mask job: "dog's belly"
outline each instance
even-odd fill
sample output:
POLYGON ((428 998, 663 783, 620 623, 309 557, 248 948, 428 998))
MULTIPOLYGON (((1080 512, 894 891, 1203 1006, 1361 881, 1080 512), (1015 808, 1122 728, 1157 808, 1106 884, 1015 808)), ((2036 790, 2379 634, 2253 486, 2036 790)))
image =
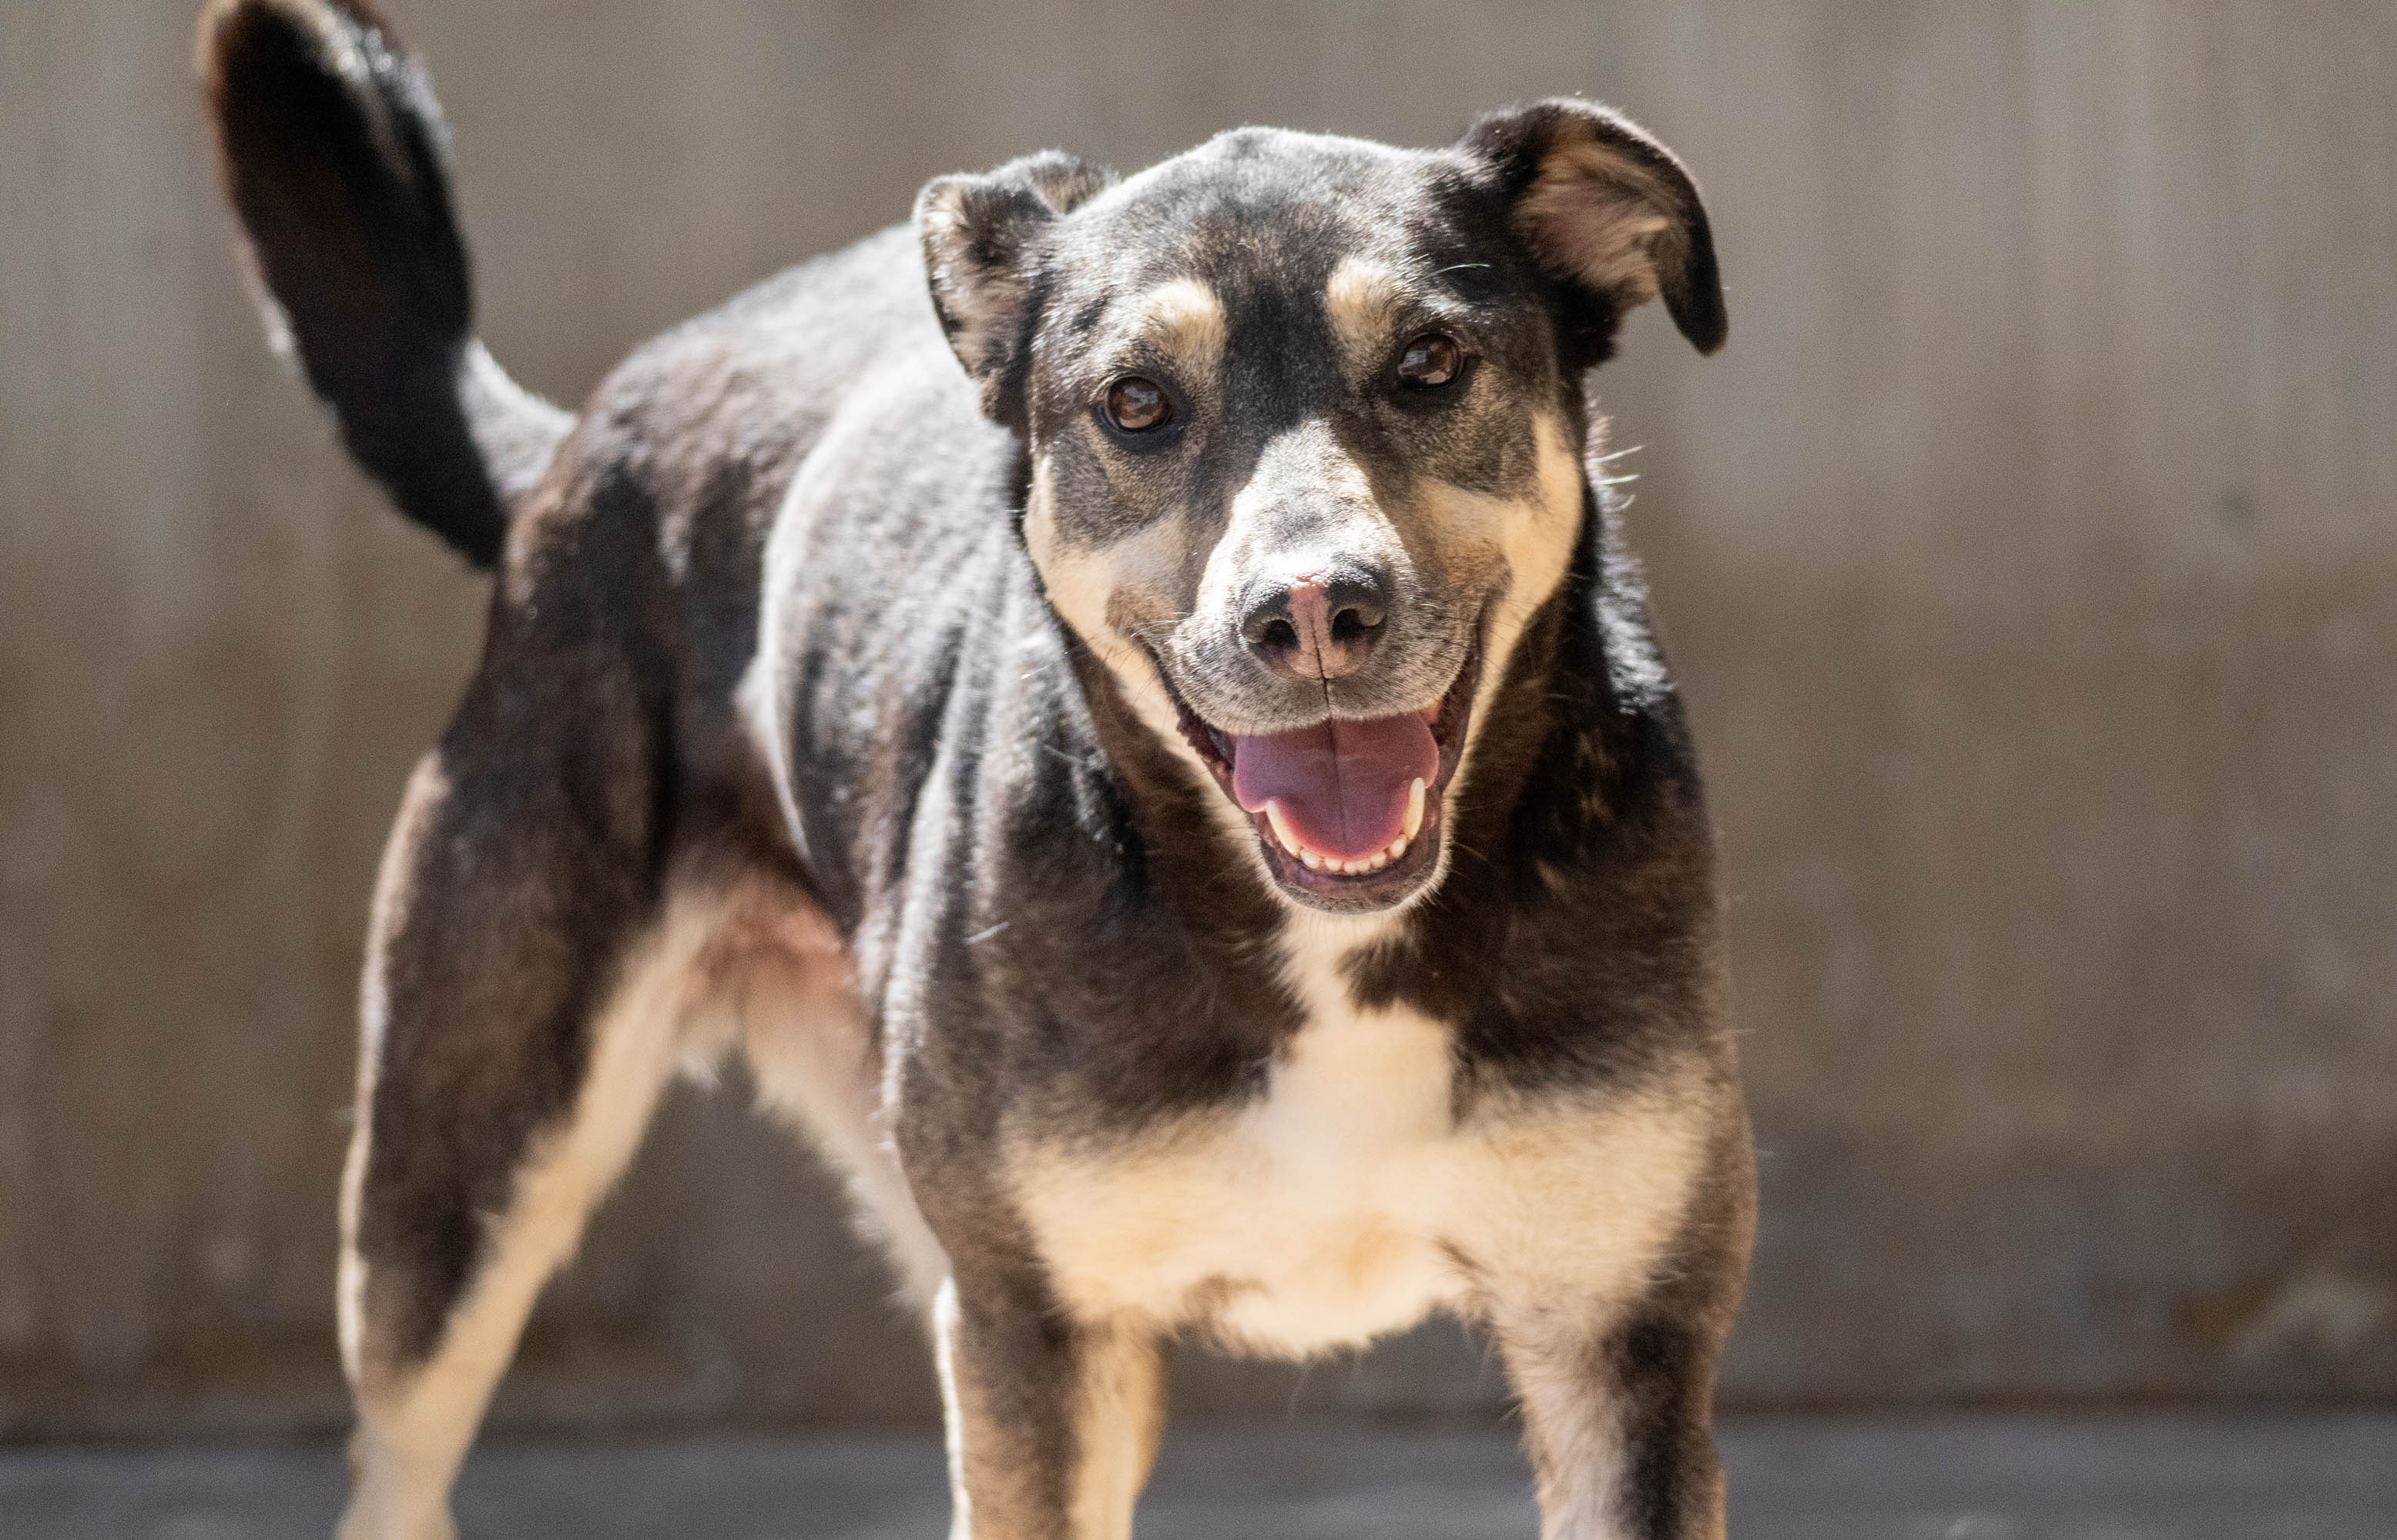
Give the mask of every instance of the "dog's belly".
POLYGON ((1492 1290, 1598 1303, 1636 1290, 1661 1261, 1688 1198, 1703 1151, 1704 1098, 1685 1075, 1621 1097, 1585 1096, 1453 1120, 1450 1032, 1420 1014, 1353 1011, 1309 1026, 1274 1069, 1269 1094, 1239 1112, 1191 1118, 1122 1144, 1019 1143, 1012 1163, 1018 1198, 1065 1304, 1084 1320, 1133 1319, 1162 1328, 1198 1326, 1254 1352, 1296 1356, 1370 1340, 1492 1290))

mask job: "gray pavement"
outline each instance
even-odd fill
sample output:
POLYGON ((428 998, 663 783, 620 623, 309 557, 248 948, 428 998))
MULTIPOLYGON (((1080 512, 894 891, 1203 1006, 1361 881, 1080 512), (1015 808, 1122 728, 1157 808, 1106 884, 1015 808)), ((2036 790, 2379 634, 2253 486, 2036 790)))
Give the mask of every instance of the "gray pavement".
MULTIPOLYGON (((1722 1431, 1733 1492, 1733 1533, 1742 1540, 2397 1540, 2397 1414, 2228 1418, 1762 1419, 1729 1423, 1722 1431)), ((939 1540, 946 1524, 941 1452, 929 1438, 716 1436, 491 1443, 477 1451, 462 1485, 459 1507, 465 1540, 939 1540)), ((1239 1431, 1188 1429, 1171 1436, 1139 1520, 1142 1540, 1528 1540, 1536 1528, 1522 1463, 1505 1432, 1429 1432, 1294 1422, 1239 1431)), ((22 1540, 325 1540, 337 1509, 341 1470, 328 1445, 0 1448, 0 1536, 22 1540)))

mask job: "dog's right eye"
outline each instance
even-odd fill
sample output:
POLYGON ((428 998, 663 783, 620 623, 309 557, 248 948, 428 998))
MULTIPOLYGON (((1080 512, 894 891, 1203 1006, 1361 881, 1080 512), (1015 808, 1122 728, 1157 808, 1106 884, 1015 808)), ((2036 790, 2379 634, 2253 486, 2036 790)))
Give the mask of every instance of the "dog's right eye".
POLYGON ((1121 432, 1135 433, 1148 431, 1163 426, 1172 416, 1171 405, 1162 388, 1153 381, 1140 377, 1124 377, 1109 386, 1102 407, 1108 423, 1121 432))
POLYGON ((1457 342, 1447 335, 1432 331, 1413 339, 1402 352, 1397 370, 1399 380, 1410 387, 1421 390, 1436 389, 1453 381, 1463 368, 1463 353, 1457 342))

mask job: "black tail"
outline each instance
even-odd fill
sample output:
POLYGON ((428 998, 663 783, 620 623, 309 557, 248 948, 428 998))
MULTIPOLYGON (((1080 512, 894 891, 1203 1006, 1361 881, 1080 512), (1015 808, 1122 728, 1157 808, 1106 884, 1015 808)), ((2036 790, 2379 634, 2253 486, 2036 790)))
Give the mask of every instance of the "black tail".
POLYGON ((351 453, 389 492, 403 513, 431 528, 479 567, 498 561, 511 507, 529 490, 573 419, 515 385, 474 337, 469 263, 449 192, 446 127, 424 73, 366 0, 209 0, 199 23, 198 61, 227 192, 246 229, 255 271, 271 296, 267 324, 293 345, 312 388, 334 411, 351 453))

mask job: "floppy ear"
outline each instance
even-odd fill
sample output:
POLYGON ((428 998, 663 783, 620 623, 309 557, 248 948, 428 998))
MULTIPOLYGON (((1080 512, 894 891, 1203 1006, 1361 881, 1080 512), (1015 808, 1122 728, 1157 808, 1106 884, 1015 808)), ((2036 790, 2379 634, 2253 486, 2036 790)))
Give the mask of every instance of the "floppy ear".
POLYGON ((985 175, 944 177, 928 183, 917 200, 914 218, 924 255, 934 307, 953 350, 979 387, 984 414, 1021 428, 1024 366, 1035 309, 1033 262, 1039 242, 1055 219, 1115 180, 1113 172, 1051 150, 1012 161, 985 175))
POLYGON ((1708 221, 1696 184, 1673 154, 1635 125, 1604 106, 1560 97, 1479 118, 1454 147, 1493 178, 1520 233, 1543 269, 1591 303, 1572 308, 1581 364, 1603 360, 1621 315, 1661 295, 1679 329, 1702 354, 1721 348, 1728 325, 1708 221))

